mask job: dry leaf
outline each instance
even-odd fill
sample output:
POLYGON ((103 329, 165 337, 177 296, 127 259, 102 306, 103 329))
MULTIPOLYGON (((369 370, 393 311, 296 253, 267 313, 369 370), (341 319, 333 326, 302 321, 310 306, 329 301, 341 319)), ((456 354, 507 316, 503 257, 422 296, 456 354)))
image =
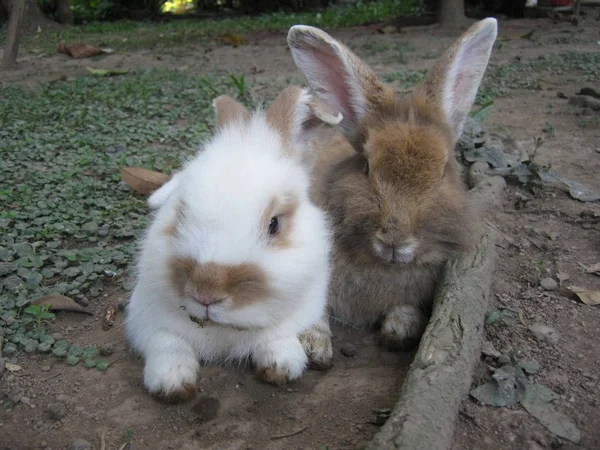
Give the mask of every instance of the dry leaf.
POLYGON ((560 271, 556 273, 556 276, 560 284, 562 284, 562 283, 570 278, 569 274, 560 271))
POLYGON ((237 34, 229 33, 227 33, 221 36, 221 40, 225 43, 229 45, 235 46, 246 45, 248 44, 248 40, 242 36, 237 34))
POLYGON ((148 196, 150 195, 168 181, 170 177, 164 174, 137 167, 127 167, 122 169, 122 180, 126 183, 135 191, 148 196))
POLYGON ((129 73, 129 69, 95 69, 88 66, 86 66, 86 70, 94 75, 99 76, 111 76, 127 74, 129 73))
POLYGON ((16 364, 10 363, 6 363, 5 366, 6 370, 10 371, 11 372, 17 372, 23 369, 22 368, 22 367, 16 364))
POLYGON ((69 297, 62 295, 49 295, 38 298, 32 304, 40 306, 50 306, 50 311, 65 311, 83 313, 92 315, 93 313, 91 311, 87 310, 69 297))
POLYGON ((591 306, 600 305, 600 291, 596 291, 586 290, 582 288, 575 286, 570 286, 569 289, 572 292, 585 304, 591 306))
POLYGON ((114 325, 116 318, 116 310, 114 306, 112 305, 108 305, 104 310, 102 318, 102 327, 105 331, 109 329, 114 325))
POLYGON ((398 30, 396 26, 392 25, 388 25, 380 28, 378 28, 378 32, 384 34, 392 34, 398 32, 398 30))
POLYGON ((600 275, 600 262, 597 263, 592 265, 586 268, 586 273, 592 273, 598 275, 600 275))
POLYGON ((105 50, 95 47, 90 46, 82 43, 78 43, 67 45, 61 42, 58 47, 57 51, 60 53, 64 53, 73 58, 78 59, 90 57, 106 53, 105 50))

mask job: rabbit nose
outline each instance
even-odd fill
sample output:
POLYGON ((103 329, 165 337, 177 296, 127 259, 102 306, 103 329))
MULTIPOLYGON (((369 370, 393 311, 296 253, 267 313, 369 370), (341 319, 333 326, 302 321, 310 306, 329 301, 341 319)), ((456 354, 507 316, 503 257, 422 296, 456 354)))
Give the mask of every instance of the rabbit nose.
POLYGON ((193 293, 193 298, 199 303, 205 306, 209 306, 210 305, 221 301, 225 299, 221 298, 202 292, 198 292, 194 294, 193 293))
POLYGON ((414 258, 416 247, 416 243, 411 242, 398 246, 394 247, 393 252, 393 260, 396 262, 407 263, 411 262, 414 258))

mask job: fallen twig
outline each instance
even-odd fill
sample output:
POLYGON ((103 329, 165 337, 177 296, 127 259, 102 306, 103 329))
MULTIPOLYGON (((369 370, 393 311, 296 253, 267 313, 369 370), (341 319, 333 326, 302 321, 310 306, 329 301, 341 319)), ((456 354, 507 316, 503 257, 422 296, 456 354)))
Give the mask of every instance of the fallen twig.
POLYGON ((307 426, 292 432, 284 434, 276 435, 271 436, 271 439, 274 440, 280 439, 293 436, 301 433, 307 429, 309 427, 307 426))
POLYGON ((60 372, 58 372, 42 380, 44 382, 46 382, 60 375, 60 372))
POLYGON ((100 446, 100 450, 106 450, 106 445, 104 432, 103 430, 100 434, 100 438, 101 442, 100 446))

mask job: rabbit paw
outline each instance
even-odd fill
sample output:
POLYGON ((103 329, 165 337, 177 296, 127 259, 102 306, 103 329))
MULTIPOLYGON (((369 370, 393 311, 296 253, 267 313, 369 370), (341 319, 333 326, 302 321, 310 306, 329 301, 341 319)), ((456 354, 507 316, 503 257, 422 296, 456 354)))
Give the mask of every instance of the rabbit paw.
POLYGON ((322 319, 299 337, 302 346, 309 360, 309 367, 318 370, 327 370, 332 367, 333 351, 332 343, 331 339, 332 335, 327 319, 322 319))
POLYGON ((196 393, 196 382, 199 365, 195 357, 191 355, 170 355, 155 355, 147 360, 144 371, 144 383, 150 393, 159 398, 170 403, 178 403, 187 401, 195 397, 196 393))
POLYGON ((413 306, 403 305, 395 308, 387 314, 381 328, 381 334, 379 344, 391 350, 408 351, 415 347, 418 343, 425 329, 428 320, 419 309, 413 306))
POLYGON ((297 338, 283 339, 270 342, 262 346, 255 352, 254 357, 257 369, 257 376, 264 382, 281 386, 292 380, 299 378, 303 373, 307 364, 308 359, 300 342, 297 338))

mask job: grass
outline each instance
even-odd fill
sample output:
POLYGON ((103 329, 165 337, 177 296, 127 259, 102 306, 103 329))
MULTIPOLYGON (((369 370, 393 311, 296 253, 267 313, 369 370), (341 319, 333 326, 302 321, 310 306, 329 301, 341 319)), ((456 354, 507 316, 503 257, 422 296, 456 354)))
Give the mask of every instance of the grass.
MULTIPOLYGON (((525 61, 516 59, 507 64, 488 67, 478 93, 476 104, 483 105, 492 104, 495 98, 508 95, 515 89, 536 90, 541 89, 541 82, 548 80, 571 82, 587 82, 596 83, 600 82, 600 73, 597 69, 600 65, 600 52, 565 52, 548 56, 543 56, 525 61)), ((403 70, 389 74, 383 79, 388 82, 400 81, 400 88, 408 89, 424 79, 426 71, 403 70)))
MULTIPOLYGON (((112 78, 88 76, 76 79, 73 83, 53 83, 34 91, 14 86, 0 88, 0 242, 0 336, 5 336, 4 354, 10 356, 25 351, 51 352, 73 365, 85 356, 80 349, 52 339, 44 328, 51 316, 30 306, 30 302, 43 295, 61 294, 91 302, 112 286, 130 287, 129 272, 136 249, 136 239, 145 227, 148 213, 145 200, 120 181, 120 168, 124 166, 140 166, 169 173, 207 137, 212 119, 211 101, 217 92, 235 95, 240 89, 229 78, 209 79, 173 71, 149 70, 112 78)), ((87 366, 105 370, 108 362, 84 358, 87 366)))
POLYGON ((284 31, 296 24, 311 25, 326 28, 353 26, 382 21, 401 14, 408 15, 417 13, 419 5, 415 0, 380 0, 378 1, 359 1, 353 4, 335 5, 321 12, 293 13, 278 13, 232 18, 197 20, 179 20, 160 23, 149 23, 129 21, 91 23, 86 25, 72 27, 57 33, 40 33, 26 38, 24 44, 28 48, 54 52, 59 41, 72 42, 76 41, 121 50, 146 48, 167 49, 218 38, 225 33, 246 33, 270 31, 284 31))

